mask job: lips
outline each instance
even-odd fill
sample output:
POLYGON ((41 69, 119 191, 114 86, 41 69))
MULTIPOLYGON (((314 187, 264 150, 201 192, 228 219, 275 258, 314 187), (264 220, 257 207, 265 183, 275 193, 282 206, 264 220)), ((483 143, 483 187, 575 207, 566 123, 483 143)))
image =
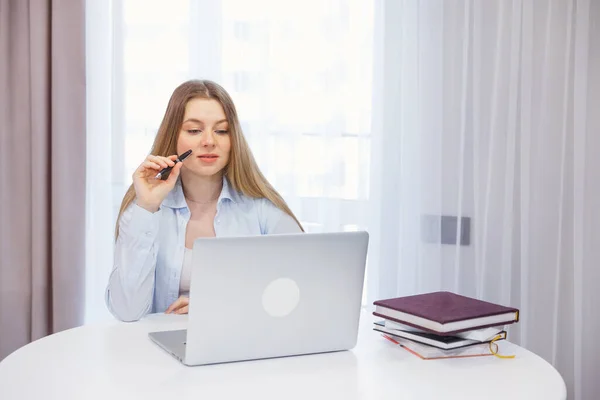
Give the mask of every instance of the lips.
POLYGON ((203 163, 208 164, 215 163, 219 157, 218 155, 214 154, 202 154, 204 155, 199 155, 198 157, 203 163))

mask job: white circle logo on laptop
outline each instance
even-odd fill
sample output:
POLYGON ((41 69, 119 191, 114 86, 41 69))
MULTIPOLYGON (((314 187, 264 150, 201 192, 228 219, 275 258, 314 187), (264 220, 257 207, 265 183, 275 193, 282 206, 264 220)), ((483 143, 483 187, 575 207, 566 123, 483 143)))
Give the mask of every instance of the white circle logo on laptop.
POLYGON ((286 278, 279 278, 269 283, 264 290, 262 297, 262 303, 265 310, 270 316, 277 317, 283 317, 289 315, 297 306, 299 302, 300 292, 299 288, 293 279, 286 278))

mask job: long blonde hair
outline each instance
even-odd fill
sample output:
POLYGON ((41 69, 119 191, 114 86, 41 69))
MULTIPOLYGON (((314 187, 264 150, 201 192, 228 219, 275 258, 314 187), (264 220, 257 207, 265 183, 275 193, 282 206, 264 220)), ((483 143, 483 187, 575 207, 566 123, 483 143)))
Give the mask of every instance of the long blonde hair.
MULTIPOLYGON (((175 89, 170 99, 164 116, 150 152, 152 155, 165 156, 176 154, 177 140, 183 121, 186 105, 192 98, 203 98, 217 100, 222 106, 228 122, 231 141, 230 160, 224 171, 225 175, 233 189, 249 197, 256 198, 265 198, 271 201, 274 205, 294 219, 302 231, 304 230, 301 224, 278 192, 274 189, 261 172, 252 154, 241 128, 235 106, 231 98, 224 88, 214 82, 207 80, 190 80, 182 84, 175 89)), ((120 218, 124 211, 135 199, 135 190, 132 184, 128 189, 123 199, 116 224, 115 239, 118 235, 120 218)))

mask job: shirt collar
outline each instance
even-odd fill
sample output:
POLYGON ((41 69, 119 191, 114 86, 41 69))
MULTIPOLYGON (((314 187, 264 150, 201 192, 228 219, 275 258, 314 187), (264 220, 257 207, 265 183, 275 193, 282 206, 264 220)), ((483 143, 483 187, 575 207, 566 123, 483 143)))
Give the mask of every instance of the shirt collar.
POLYGON ((237 203, 237 197, 235 192, 231 188, 227 178, 223 175, 223 183, 221 192, 217 203, 221 203, 224 199, 227 199, 235 203, 237 203))
MULTIPOLYGON (((175 209, 178 208, 188 208, 183 191, 182 184, 179 176, 174 187, 168 194, 162 204, 167 207, 175 209)), ((236 194, 232 189, 226 177, 223 175, 223 183, 221 192, 218 199, 218 204, 227 199, 237 204, 237 198, 236 194)))

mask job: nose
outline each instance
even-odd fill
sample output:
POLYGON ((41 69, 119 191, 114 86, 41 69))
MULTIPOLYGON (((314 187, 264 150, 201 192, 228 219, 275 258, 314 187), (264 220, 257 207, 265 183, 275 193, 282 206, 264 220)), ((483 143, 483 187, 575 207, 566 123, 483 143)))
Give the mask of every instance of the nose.
POLYGON ((214 146, 215 142, 214 133, 211 131, 207 131, 202 134, 201 141, 201 145, 204 147, 210 147, 214 146))

